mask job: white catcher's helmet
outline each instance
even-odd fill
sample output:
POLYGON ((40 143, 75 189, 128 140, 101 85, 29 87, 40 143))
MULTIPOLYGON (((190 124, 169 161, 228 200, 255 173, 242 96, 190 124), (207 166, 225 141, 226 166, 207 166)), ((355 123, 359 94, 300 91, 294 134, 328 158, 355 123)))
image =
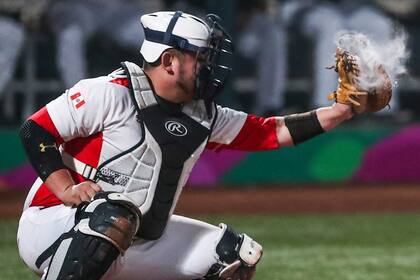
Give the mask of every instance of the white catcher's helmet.
POLYGON ((181 12, 165 11, 146 14, 141 17, 141 23, 144 30, 145 38, 141 47, 140 52, 144 60, 149 63, 156 62, 164 51, 168 49, 173 48, 183 51, 189 51, 206 58, 206 62, 200 61, 200 67, 196 66, 195 97, 205 101, 208 108, 207 112, 210 116, 210 106, 216 94, 220 92, 224 85, 232 69, 230 63, 229 59, 233 53, 233 47, 230 36, 223 28, 220 24, 220 18, 212 14, 206 16, 204 20, 192 15, 181 12))
POLYGON ((147 63, 152 63, 159 59, 161 54, 167 49, 177 47, 193 51, 197 51, 201 47, 207 47, 210 33, 210 29, 204 21, 192 15, 179 12, 168 12, 164 11, 143 15, 141 18, 141 23, 145 31, 146 36, 140 50, 140 52, 147 63))

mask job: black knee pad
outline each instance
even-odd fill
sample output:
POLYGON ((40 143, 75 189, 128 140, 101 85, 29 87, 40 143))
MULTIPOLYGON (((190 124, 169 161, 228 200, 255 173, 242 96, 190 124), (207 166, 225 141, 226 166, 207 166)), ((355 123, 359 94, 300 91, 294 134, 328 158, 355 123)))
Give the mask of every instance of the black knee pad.
POLYGON ((124 253, 130 245, 140 225, 141 214, 137 207, 127 198, 123 195, 118 193, 99 193, 90 203, 79 208, 76 215, 76 224, 70 232, 64 234, 45 252, 38 258, 37 263, 38 268, 53 253, 47 273, 43 279, 48 280, 56 279, 81 280, 93 280, 100 279, 106 272, 112 263, 119 255, 124 253))
POLYGON ((80 221, 76 226, 78 230, 85 234, 102 237, 103 239, 107 240, 116 246, 122 255, 131 243, 140 226, 141 214, 139 209, 125 196, 119 193, 107 192, 96 194, 92 202, 82 209, 77 217, 80 221))
MULTIPOLYGON (((203 280, 212 280, 225 279, 227 275, 234 275, 237 271, 249 269, 251 271, 255 270, 255 267, 262 255, 262 246, 252 239, 247 235, 243 233, 239 234, 234 231, 231 227, 224 224, 219 225, 222 229, 222 235, 216 247, 217 258, 218 260, 210 269, 208 273, 204 276, 203 280)), ((241 274, 248 274, 242 271, 241 274)), ((250 278, 243 278, 246 279, 251 279, 252 274, 250 278)), ((236 279, 233 276, 232 279, 236 279)))

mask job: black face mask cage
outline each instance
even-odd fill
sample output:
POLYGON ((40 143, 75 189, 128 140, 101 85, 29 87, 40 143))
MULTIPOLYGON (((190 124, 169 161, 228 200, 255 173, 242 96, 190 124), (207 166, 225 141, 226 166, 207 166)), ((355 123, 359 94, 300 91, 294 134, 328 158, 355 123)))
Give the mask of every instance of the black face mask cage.
POLYGON ((210 14, 205 17, 206 22, 210 28, 210 36, 208 46, 197 52, 196 80, 195 83, 195 93, 196 99, 202 99, 205 101, 207 114, 210 119, 212 116, 212 110, 211 105, 217 94, 221 92, 232 70, 233 60, 233 44, 230 36, 219 23, 220 19, 217 15, 210 14))

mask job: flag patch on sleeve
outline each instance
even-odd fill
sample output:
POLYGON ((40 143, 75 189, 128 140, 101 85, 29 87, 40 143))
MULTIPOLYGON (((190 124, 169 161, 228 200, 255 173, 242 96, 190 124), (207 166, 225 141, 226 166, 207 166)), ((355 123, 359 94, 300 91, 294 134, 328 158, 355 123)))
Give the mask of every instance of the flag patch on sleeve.
POLYGON ((73 106, 77 109, 78 109, 86 103, 82 96, 80 92, 76 92, 70 96, 71 101, 72 99, 73 106))

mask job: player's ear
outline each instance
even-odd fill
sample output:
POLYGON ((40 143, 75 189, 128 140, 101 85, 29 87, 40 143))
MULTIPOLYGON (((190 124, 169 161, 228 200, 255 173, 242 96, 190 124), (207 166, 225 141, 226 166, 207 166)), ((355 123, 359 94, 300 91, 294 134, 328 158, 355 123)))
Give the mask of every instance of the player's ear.
POLYGON ((173 75, 174 73, 174 55, 172 52, 168 51, 164 51, 161 56, 161 64, 164 69, 168 74, 173 75))

